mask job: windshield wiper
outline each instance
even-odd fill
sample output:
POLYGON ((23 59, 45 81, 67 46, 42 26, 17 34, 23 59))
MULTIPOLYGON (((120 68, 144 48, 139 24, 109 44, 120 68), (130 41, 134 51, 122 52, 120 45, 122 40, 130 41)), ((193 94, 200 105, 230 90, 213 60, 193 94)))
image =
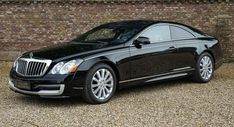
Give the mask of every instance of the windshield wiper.
POLYGON ((78 40, 73 40, 73 42, 77 43, 81 43, 85 44, 83 43, 94 44, 105 44, 103 45, 109 44, 109 42, 97 40, 88 41, 78 40))
POLYGON ((109 42, 97 40, 92 40, 94 41, 83 41, 89 43, 93 43, 96 44, 94 43, 98 44, 96 43, 101 44, 99 43, 104 44, 108 44, 109 42))

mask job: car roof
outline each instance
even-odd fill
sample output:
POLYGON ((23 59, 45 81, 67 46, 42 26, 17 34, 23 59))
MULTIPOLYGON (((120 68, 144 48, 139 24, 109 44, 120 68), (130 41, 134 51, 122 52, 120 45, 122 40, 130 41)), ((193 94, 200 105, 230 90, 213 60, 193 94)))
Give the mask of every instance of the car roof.
POLYGON ((193 31, 194 32, 204 36, 205 35, 206 35, 205 33, 195 28, 185 24, 171 21, 165 21, 149 20, 124 20, 120 21, 107 23, 108 24, 125 25, 143 25, 143 27, 146 27, 154 24, 165 23, 169 25, 171 24, 172 25, 177 25, 185 27, 193 31))
POLYGON ((162 23, 175 24, 179 25, 188 26, 186 25, 181 23, 170 21, 164 21, 150 20, 123 20, 121 21, 111 22, 107 24, 130 24, 128 25, 135 24, 142 24, 142 23, 150 25, 153 24, 162 23))

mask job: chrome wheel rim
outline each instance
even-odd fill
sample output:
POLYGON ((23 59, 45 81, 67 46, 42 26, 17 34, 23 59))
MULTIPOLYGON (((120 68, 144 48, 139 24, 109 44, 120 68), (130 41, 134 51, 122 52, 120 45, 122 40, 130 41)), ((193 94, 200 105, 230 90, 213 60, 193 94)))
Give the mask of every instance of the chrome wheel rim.
POLYGON ((98 99, 103 100, 109 97, 113 90, 114 80, 112 75, 110 71, 106 69, 102 68, 104 69, 100 69, 96 71, 92 78, 91 85, 92 92, 94 96, 98 99))
POLYGON ((200 74, 203 79, 206 80, 210 79, 212 75, 213 71, 213 67, 211 59, 209 56, 205 56, 201 59, 200 64, 200 74))

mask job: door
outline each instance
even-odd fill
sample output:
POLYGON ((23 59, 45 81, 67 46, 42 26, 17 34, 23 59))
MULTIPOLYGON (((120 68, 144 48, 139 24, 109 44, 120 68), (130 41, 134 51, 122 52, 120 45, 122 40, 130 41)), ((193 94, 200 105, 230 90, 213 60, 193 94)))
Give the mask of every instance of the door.
POLYGON ((177 58, 179 59, 176 59, 177 63, 175 66, 175 70, 184 70, 192 68, 195 64, 195 60, 194 53, 196 52, 197 42, 194 35, 185 29, 181 27, 177 26, 173 26, 171 25, 170 27, 172 40, 174 41, 177 48, 177 58))
POLYGON ((131 77, 132 79, 139 78, 146 78, 149 76, 153 76, 159 74, 170 72, 174 67, 176 59, 175 55, 176 51, 176 48, 174 43, 171 39, 170 30, 168 25, 153 25, 141 33, 139 37, 145 37, 149 38, 150 42, 150 44, 142 44, 141 48, 136 48, 138 47, 132 46, 130 48, 130 55, 131 61, 130 59, 131 73, 131 77))

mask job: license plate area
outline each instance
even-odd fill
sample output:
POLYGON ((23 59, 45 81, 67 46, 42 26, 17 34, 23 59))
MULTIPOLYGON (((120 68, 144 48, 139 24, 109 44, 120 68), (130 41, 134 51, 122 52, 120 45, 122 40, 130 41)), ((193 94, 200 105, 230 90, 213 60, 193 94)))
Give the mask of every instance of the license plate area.
POLYGON ((27 82, 19 81, 15 81, 14 83, 15 87, 26 90, 31 90, 31 85, 27 82))

